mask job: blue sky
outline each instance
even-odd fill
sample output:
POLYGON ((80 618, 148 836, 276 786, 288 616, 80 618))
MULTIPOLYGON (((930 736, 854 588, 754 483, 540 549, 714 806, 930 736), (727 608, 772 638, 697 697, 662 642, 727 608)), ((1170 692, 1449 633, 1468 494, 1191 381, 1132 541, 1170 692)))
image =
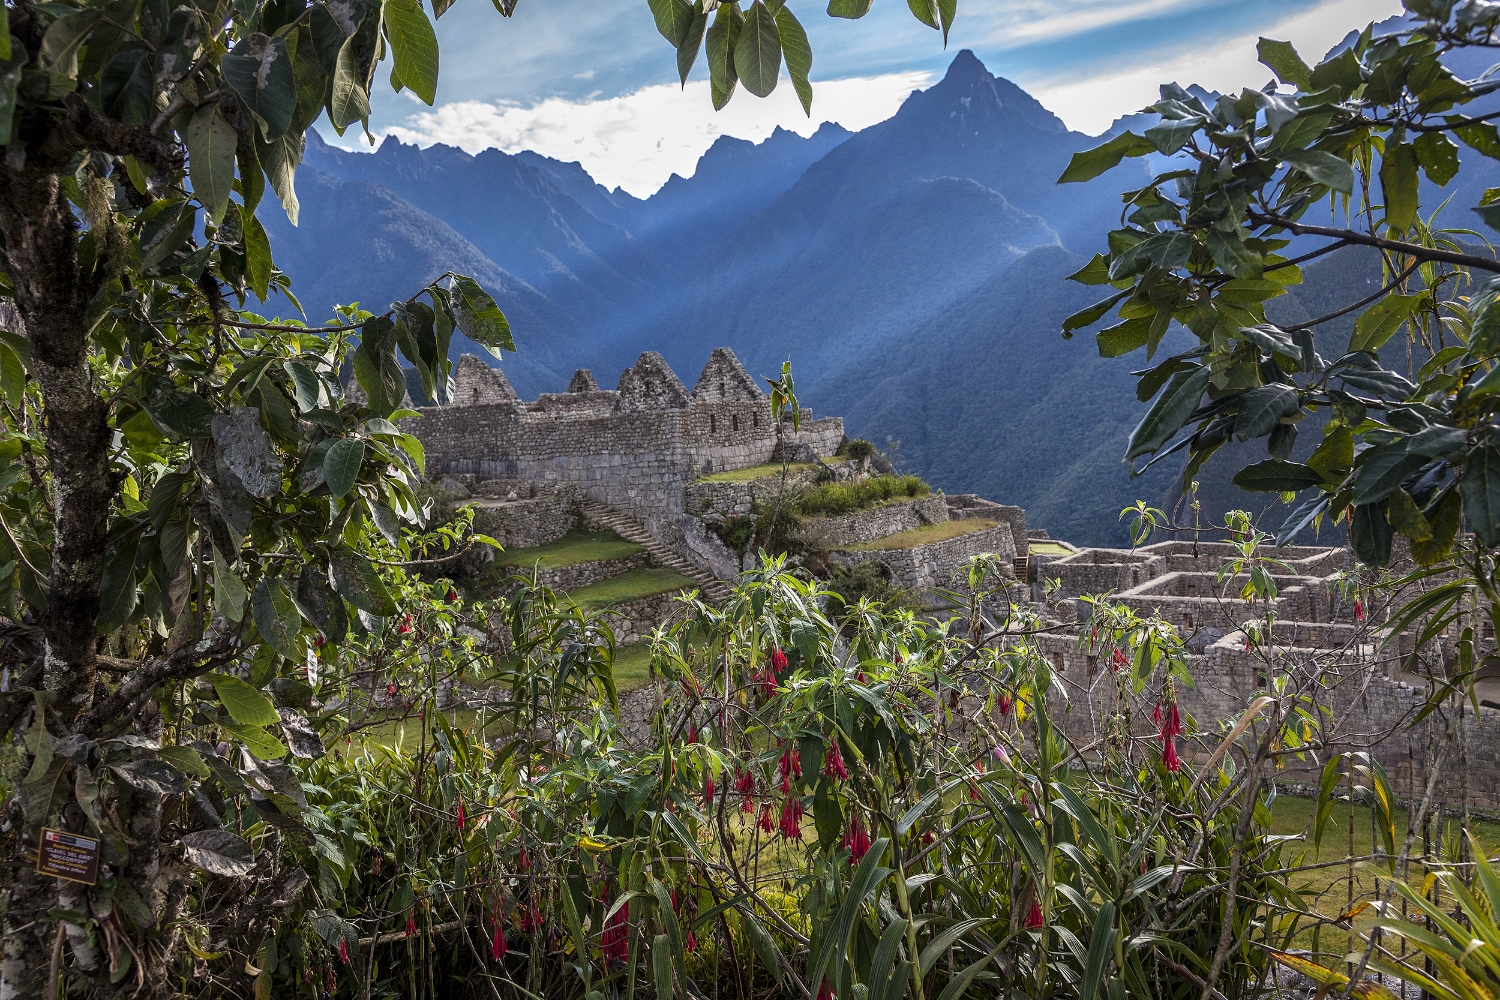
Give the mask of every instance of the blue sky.
MULTIPOLYGON (((474 151, 493 145, 511 152, 526 148, 581 163, 603 182, 646 196, 675 171, 689 174, 698 156, 721 133, 759 140, 779 125, 807 135, 826 119, 859 129, 891 115, 910 91, 938 79, 957 50, 970 47, 992 72, 1019 83, 1077 130, 1094 134, 1153 99, 1156 85, 1168 79, 1220 89, 1262 85, 1270 74, 1255 63, 1254 40, 1261 34, 1293 40, 1311 61, 1357 26, 1399 13, 1400 0, 963 0, 945 52, 940 34, 918 23, 900 0, 876 0, 872 12, 859 22, 828 18, 819 0, 788 0, 813 41, 815 101, 811 120, 802 114, 786 80, 766 102, 739 91, 725 112, 713 113, 707 96, 706 67, 701 57, 685 91, 677 86, 674 53, 655 28, 645 0, 521 0, 513 18, 504 20, 487 0, 459 0, 438 23, 442 70, 436 106, 431 110, 380 82, 374 102, 371 131, 425 144, 440 140, 474 151)), ((357 144, 353 130, 339 144, 357 144)))

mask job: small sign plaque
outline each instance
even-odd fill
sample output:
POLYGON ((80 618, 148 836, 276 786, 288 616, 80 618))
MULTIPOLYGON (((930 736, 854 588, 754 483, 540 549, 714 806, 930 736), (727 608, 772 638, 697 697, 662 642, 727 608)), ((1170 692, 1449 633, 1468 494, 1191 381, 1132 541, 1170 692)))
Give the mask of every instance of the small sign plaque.
POLYGON ((40 874, 91 885, 97 884, 101 841, 97 839, 52 829, 43 829, 38 851, 36 871, 40 874))

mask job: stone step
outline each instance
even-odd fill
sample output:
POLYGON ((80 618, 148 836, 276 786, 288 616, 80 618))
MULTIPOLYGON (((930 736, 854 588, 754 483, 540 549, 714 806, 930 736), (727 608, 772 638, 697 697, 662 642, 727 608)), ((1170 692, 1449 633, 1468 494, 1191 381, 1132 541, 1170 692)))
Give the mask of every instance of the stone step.
POLYGON ((618 509, 594 500, 584 500, 580 506, 590 518, 614 531, 627 540, 643 546, 658 565, 675 570, 694 580, 704 599, 712 603, 724 603, 731 595, 731 588, 662 543, 632 516, 618 509))

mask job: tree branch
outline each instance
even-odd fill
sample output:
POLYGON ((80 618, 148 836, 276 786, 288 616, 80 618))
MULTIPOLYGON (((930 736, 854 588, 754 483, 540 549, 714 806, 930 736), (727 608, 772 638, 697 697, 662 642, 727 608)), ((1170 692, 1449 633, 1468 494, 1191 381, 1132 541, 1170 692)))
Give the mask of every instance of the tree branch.
POLYGON ((1367 246, 1414 257, 1421 261, 1439 261, 1500 274, 1500 260, 1481 256, 1425 247, 1403 241, 1385 239, 1351 230, 1304 225, 1277 215, 1267 215, 1252 211, 1247 214, 1253 225, 1282 229, 1295 235, 1309 235, 1329 237, 1351 244, 1367 246))
POLYGON ((127 716, 134 703, 168 681, 182 679, 200 674, 232 658, 238 651, 237 635, 225 631, 214 638, 194 643, 166 656, 148 661, 126 676, 114 693, 96 704, 80 721, 77 731, 91 736, 107 726, 118 723, 127 716))
POLYGON ((43 154, 59 163, 67 163, 74 154, 85 149, 104 153, 111 156, 132 156, 167 178, 183 171, 185 160, 183 152, 175 142, 159 139, 146 126, 123 124, 106 117, 93 110, 79 93, 75 92, 64 97, 65 115, 43 144, 43 154))

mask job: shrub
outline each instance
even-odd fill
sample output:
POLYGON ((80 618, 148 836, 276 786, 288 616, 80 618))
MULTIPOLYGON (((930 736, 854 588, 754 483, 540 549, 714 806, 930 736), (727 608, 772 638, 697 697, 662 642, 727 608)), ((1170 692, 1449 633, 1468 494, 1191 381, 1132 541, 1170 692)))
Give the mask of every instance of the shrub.
POLYGON ((863 463, 869 460, 875 454, 875 447, 871 442, 861 439, 856 439, 847 442, 842 449, 843 453, 856 462, 863 463))
POLYGON ((874 476, 857 482, 845 483, 834 482, 821 484, 805 492, 798 500, 797 509, 805 515, 839 515, 869 508, 885 502, 927 496, 931 491, 930 486, 916 476, 874 476))

